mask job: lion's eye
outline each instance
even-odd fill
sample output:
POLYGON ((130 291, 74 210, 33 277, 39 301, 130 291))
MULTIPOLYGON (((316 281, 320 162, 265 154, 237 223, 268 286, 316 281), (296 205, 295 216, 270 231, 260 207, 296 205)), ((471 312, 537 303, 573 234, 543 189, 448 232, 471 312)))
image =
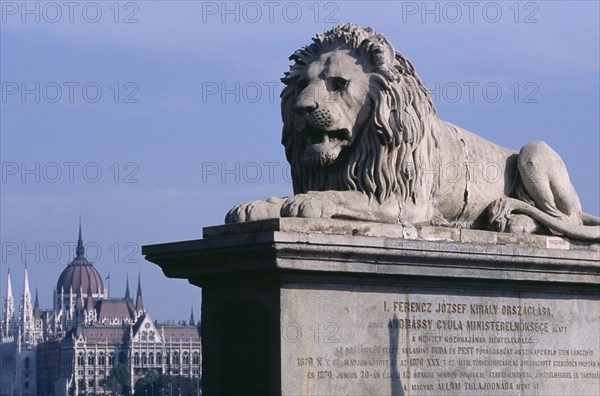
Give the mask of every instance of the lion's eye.
POLYGON ((332 80, 332 90, 335 91, 339 91, 346 88, 349 82, 349 81, 345 79, 340 77, 337 77, 332 80))

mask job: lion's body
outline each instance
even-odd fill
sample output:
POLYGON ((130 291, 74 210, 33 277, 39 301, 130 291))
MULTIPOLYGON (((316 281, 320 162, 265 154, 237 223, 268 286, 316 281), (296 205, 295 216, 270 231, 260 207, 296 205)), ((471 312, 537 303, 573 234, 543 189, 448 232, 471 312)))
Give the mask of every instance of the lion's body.
POLYGON ((439 187, 435 196, 430 199, 443 217, 453 223, 463 226, 472 227, 478 223, 482 214, 491 202, 501 197, 510 196, 517 182, 517 152, 498 145, 452 124, 439 120, 440 127, 439 144, 444 149, 438 151, 438 155, 433 157, 428 169, 435 169, 434 175, 439 175, 439 187))
POLYGON ((295 63, 282 80, 287 86, 282 93, 283 143, 291 169, 295 195, 284 199, 271 198, 267 201, 255 201, 236 206, 226 217, 227 222, 249 221, 282 216, 340 218, 410 224, 433 224, 459 227, 488 228, 517 232, 538 232, 541 224, 564 235, 587 239, 600 239, 600 227, 585 227, 578 197, 570 181, 565 165, 557 154, 543 142, 529 142, 518 152, 500 146, 438 118, 430 96, 410 62, 393 48, 385 38, 371 30, 349 24, 339 26, 313 39, 314 43, 291 56, 295 63))

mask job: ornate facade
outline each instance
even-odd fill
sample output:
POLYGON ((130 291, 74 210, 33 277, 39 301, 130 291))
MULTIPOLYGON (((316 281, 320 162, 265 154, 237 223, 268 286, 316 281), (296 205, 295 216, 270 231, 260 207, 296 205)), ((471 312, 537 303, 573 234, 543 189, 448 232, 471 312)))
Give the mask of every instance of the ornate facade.
POLYGON ((26 266, 22 292, 19 307, 16 313, 10 274, 9 270, 0 321, 0 396, 11 396, 112 395, 106 384, 112 369, 119 364, 129 368, 131 387, 149 371, 154 370, 162 374, 199 379, 201 371, 200 327, 196 324, 192 314, 189 321, 160 324, 152 320, 144 306, 141 283, 139 276, 135 300, 130 295, 128 279, 124 298, 109 298, 100 275, 91 263, 86 259, 80 226, 75 258, 61 273, 54 292, 53 309, 40 310, 37 293, 32 303, 26 266))

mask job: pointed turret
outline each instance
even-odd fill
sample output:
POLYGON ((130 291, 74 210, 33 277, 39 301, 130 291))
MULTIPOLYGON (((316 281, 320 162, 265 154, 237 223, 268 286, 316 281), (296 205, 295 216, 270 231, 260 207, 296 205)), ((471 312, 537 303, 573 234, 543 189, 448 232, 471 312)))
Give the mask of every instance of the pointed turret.
POLYGON ((79 227, 79 233, 76 251, 76 257, 80 257, 78 258, 84 257, 85 253, 85 249, 83 244, 82 235, 81 219, 80 218, 79 227))
POLYGON ((89 312, 93 311, 94 307, 93 299, 92 294, 92 290, 90 285, 88 288, 85 306, 85 310, 89 312))
POLYGON ((138 313, 139 314, 143 312, 144 310, 142 294, 141 283, 141 277, 139 273, 138 276, 138 284, 137 288, 136 299, 135 308, 138 313))
POLYGON ((31 300, 31 295, 29 286, 27 264, 25 264, 24 279, 23 291, 21 296, 21 300, 19 308, 18 320, 18 324, 23 344, 30 346, 33 341, 34 330, 35 330, 33 314, 33 308, 31 300))
POLYGON ((14 301, 12 291, 11 279, 10 274, 10 270, 9 268, 7 279, 7 287, 6 296, 4 300, 2 318, 2 331, 0 332, 2 337, 11 337, 14 333, 14 301))
POLYGON ((97 318, 95 309, 94 308, 94 303, 93 299, 91 285, 88 289, 85 304, 85 310, 84 315, 85 321, 87 324, 91 324, 95 322, 97 318))
POLYGON ((191 308, 191 312, 189 321, 189 325, 191 326, 195 326, 195 320, 193 310, 193 308, 191 308))
POLYGON ((36 286, 36 288, 35 297, 33 313, 34 319, 35 320, 37 321, 41 319, 41 312, 39 307, 38 290, 36 286))
POLYGON ((130 300, 131 299, 129 285, 129 279, 127 274, 126 281, 126 285, 125 298, 126 300, 130 300))
POLYGON ((77 297, 73 295, 73 286, 71 285, 69 289, 68 302, 68 306, 67 304, 68 310, 68 316, 71 321, 75 316, 75 307, 77 302, 76 298, 77 297))
POLYGON ((83 308, 83 299, 82 294, 81 287, 78 289, 77 290, 75 306, 75 310, 78 312, 82 310, 83 308))

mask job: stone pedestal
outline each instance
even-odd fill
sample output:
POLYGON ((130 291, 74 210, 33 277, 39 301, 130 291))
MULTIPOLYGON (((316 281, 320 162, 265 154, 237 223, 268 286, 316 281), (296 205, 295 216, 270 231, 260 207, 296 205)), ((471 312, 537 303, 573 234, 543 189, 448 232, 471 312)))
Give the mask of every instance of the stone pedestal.
POLYGON ((184 278, 202 288, 203 383, 205 395, 592 395, 600 395, 600 254, 597 245, 580 245, 558 237, 520 236, 481 231, 434 228, 415 229, 398 226, 342 221, 288 218, 204 228, 204 239, 143 247, 147 259, 160 265, 167 277, 184 278))

